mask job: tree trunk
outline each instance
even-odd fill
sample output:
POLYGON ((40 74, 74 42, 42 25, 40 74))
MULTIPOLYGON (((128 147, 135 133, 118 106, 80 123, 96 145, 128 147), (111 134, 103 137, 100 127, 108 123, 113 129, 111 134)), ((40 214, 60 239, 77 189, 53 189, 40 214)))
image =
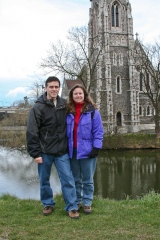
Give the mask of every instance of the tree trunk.
POLYGON ((159 139, 160 139, 160 131, 156 133, 156 138, 159 139))
POLYGON ((157 116, 155 116, 155 131, 157 140, 159 137, 160 139, 160 130, 159 117, 157 116))

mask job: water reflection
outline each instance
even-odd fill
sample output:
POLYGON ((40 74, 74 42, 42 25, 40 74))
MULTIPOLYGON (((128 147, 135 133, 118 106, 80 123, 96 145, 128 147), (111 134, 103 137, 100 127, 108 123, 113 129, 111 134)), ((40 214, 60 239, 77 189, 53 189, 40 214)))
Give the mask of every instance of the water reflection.
MULTIPOLYGON (((125 199, 127 195, 131 198, 135 198, 154 189, 155 191, 160 192, 160 150, 136 150, 134 151, 107 151, 101 152, 97 162, 97 167, 95 175, 95 194, 104 197, 102 198, 118 199, 116 200, 125 199)), ((33 199, 39 199, 39 183, 37 169, 37 164, 33 162, 32 158, 30 158, 28 154, 15 150, 11 150, 6 148, 0 147, 0 195, 8 193, 9 194, 17 196, 18 198, 33 199)), ((55 194, 61 193, 61 189, 59 179, 55 168, 53 164, 51 176, 51 185, 55 194)))
MULTIPOLYGON (((24 153, 17 150, 12 150, 5 148, 0 147, 0 195, 9 193, 8 194, 16 196, 19 198, 24 199, 39 199, 39 182, 37 170, 37 164, 33 161, 31 157, 29 157, 27 153, 24 153)), ((61 193, 60 184, 56 170, 53 165, 51 177, 51 186, 52 186, 54 190, 54 194, 61 193)))
POLYGON ((95 193, 105 198, 116 199, 120 200, 121 199, 125 199, 128 195, 131 198, 135 198, 144 194, 151 190, 155 190, 156 192, 160 192, 160 150, 133 150, 131 151, 109 151, 101 153, 97 162, 97 168, 95 176, 95 193))

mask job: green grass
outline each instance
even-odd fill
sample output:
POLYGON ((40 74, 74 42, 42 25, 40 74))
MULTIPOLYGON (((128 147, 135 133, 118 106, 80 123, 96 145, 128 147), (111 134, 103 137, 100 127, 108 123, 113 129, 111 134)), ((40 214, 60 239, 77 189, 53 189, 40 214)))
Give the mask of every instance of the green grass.
POLYGON ((120 240, 142 239, 146 240, 151 239, 160 239, 160 195, 153 192, 151 192, 140 199, 132 200, 128 199, 120 201, 98 198, 100 197, 95 197, 92 205, 93 213, 89 215, 85 215, 82 210, 79 220, 74 220, 69 218, 64 210, 64 202, 61 195, 55 198, 56 202, 55 212, 49 216, 42 216, 42 206, 40 202, 35 200, 22 200, 6 195, 0 196, 0 240, 8 239, 11 240, 21 240, 25 239, 32 240, 56 240, 67 239, 82 240, 80 239, 89 240, 111 239, 120 240))

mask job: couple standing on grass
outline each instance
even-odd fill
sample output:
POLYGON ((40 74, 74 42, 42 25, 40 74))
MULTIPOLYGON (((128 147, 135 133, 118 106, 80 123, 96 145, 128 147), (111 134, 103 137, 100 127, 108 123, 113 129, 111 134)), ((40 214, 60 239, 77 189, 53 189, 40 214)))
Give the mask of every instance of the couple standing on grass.
POLYGON ((93 198, 94 188, 94 181, 93 179, 96 167, 96 158, 102 146, 103 136, 104 132, 101 117, 99 112, 96 108, 95 104, 82 85, 76 85, 70 90, 69 94, 68 103, 66 103, 66 100, 58 96, 60 89, 60 82, 57 77, 51 76, 46 80, 45 85, 46 92, 39 98, 31 109, 28 117, 27 132, 27 148, 30 155, 38 165, 38 171, 40 183, 40 198, 44 207, 42 213, 47 216, 53 212, 55 203, 52 190, 50 186, 50 177, 52 164, 54 163, 58 173, 61 184, 62 193, 66 205, 65 208, 70 218, 79 218, 79 211, 83 204, 83 212, 87 214, 92 212, 91 206, 93 198))

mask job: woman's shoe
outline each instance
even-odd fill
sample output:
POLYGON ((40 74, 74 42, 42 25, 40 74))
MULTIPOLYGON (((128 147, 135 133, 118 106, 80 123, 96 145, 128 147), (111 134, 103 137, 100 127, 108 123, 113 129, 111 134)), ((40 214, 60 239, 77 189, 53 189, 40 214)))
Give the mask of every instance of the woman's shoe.
POLYGON ((93 212, 92 211, 91 206, 84 206, 84 212, 85 214, 89 214, 93 212))
POLYGON ((72 210, 68 212, 69 217, 73 219, 78 219, 79 218, 79 214, 77 210, 72 210))

